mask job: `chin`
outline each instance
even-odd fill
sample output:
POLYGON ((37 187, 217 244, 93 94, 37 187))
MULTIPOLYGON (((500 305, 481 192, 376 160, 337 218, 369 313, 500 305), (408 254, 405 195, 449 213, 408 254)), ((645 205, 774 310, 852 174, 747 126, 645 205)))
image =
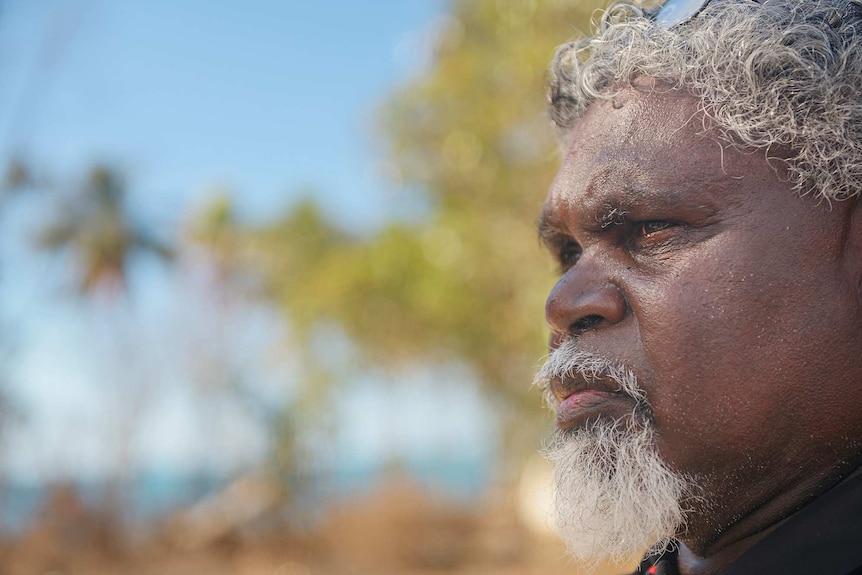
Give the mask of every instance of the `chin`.
POLYGON ((693 490, 690 481, 668 467, 657 454, 654 445, 654 432, 649 423, 639 418, 628 417, 619 419, 599 418, 578 429, 556 432, 544 454, 555 464, 555 510, 558 531, 573 559, 585 569, 594 569, 601 564, 627 565, 647 551, 658 553, 672 543, 674 537, 683 530, 685 521, 684 501, 693 490))

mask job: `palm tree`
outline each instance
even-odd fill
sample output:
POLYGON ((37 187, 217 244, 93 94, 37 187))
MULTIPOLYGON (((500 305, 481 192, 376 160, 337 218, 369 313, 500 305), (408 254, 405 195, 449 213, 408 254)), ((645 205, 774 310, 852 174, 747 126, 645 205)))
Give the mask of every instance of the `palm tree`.
MULTIPOLYGON (((42 228, 36 240, 39 247, 48 251, 69 253, 74 259, 74 268, 77 274, 77 292, 101 304, 118 302, 99 301, 96 296, 105 295, 111 298, 129 295, 129 266, 132 256, 147 252, 165 261, 174 259, 173 249, 153 237, 133 221, 128 210, 125 183, 120 173, 108 167, 96 166, 89 171, 81 187, 70 197, 58 204, 60 208, 52 221, 42 228)), ((115 394, 117 412, 122 414, 117 421, 118 428, 111 434, 112 448, 115 452, 116 476, 109 479, 104 492, 105 512, 121 522, 129 514, 132 439, 143 405, 152 392, 151 380, 132 369, 127 369, 122 378, 111 378, 109 389, 115 394)), ((133 356, 137 339, 131 300, 126 296, 122 302, 127 306, 106 306, 108 324, 100 325, 112 335, 113 352, 105 355, 106 362, 126 362, 133 356)))
POLYGON ((130 257, 137 252, 148 252, 165 261, 173 259, 173 250, 133 223, 127 212, 125 184, 120 174, 106 166, 96 166, 90 171, 84 185, 71 203, 65 205, 59 216, 42 230, 37 240, 38 246, 49 251, 68 250, 75 256, 79 278, 78 288, 82 294, 91 294, 103 287, 116 291, 126 292, 128 287, 128 266, 130 257))

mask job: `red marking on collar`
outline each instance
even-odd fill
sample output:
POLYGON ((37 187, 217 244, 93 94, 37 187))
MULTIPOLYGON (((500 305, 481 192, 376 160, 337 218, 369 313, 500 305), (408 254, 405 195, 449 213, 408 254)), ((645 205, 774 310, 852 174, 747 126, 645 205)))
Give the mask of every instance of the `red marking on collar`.
POLYGON ((646 573, 649 575, 655 575, 657 572, 657 567, 658 566, 654 565, 650 567, 649 568, 646 573))

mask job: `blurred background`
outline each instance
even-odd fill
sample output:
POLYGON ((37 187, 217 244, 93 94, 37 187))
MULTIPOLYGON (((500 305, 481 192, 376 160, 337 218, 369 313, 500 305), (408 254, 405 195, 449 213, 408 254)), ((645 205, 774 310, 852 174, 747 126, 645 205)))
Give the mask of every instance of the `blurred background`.
POLYGON ((545 351, 543 304, 556 272, 536 239, 534 223, 560 157, 545 109, 545 69, 557 45, 588 30, 596 0, 428 0, 360 2, 153 0, 1 0, 0 10, 0 574, 128 574, 577 573, 553 534, 548 513, 548 466, 536 454, 554 422, 529 382, 545 351))

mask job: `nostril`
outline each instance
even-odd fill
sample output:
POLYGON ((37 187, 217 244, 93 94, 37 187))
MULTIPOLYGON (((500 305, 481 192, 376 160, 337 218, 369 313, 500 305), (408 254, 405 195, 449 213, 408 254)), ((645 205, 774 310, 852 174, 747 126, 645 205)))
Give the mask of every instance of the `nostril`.
POLYGON ((606 273, 596 278, 596 271, 588 266, 581 270, 572 269, 555 285, 548 298, 545 308, 547 322, 553 332, 575 335, 588 329, 601 329, 605 324, 609 326, 623 321, 628 313, 628 302, 620 287, 606 279, 606 273))
POLYGON ((573 332, 578 332, 583 331, 592 327, 596 325, 602 321, 602 316, 595 314, 591 314, 583 317, 578 320, 572 324, 572 328, 573 332))

